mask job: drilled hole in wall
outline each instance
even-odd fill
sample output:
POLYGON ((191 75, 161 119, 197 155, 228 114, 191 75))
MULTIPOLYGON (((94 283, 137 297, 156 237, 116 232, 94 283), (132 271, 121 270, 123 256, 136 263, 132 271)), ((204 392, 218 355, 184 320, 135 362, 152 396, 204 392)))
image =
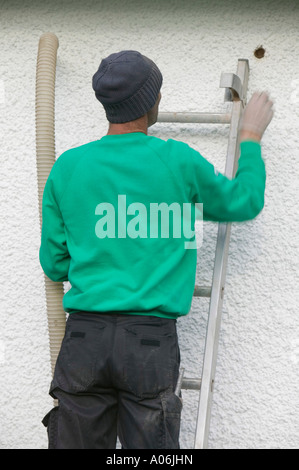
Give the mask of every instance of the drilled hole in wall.
POLYGON ((258 46, 255 50, 254 52, 254 56, 259 59, 263 58, 265 54, 266 51, 265 50, 262 46, 258 46))

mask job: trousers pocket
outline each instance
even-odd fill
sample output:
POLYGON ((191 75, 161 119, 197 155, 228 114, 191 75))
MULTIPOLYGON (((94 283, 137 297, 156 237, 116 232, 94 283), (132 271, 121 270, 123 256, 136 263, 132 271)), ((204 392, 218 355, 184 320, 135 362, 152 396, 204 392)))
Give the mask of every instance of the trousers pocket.
POLYGON ((174 361, 177 351, 176 345, 177 341, 176 335, 172 332, 168 332, 160 328, 154 327, 149 327, 145 328, 141 325, 137 325, 125 329, 125 368, 124 372, 125 380, 130 391, 140 398, 144 398, 157 396, 159 392, 172 386, 174 371, 174 361))
POLYGON ((43 418, 42 423, 47 429, 48 439, 48 449, 55 449, 57 448, 58 426, 58 420, 59 406, 56 406, 46 414, 47 415, 43 418))
POLYGON ((179 449, 179 438, 180 428, 181 412, 183 404, 182 403, 182 399, 170 391, 166 391, 165 393, 161 393, 161 399, 163 412, 164 438, 164 448, 169 449, 179 449))
POLYGON ((97 360, 101 350, 103 333, 106 326, 105 324, 101 325, 99 324, 91 326, 84 322, 81 322, 79 328, 75 323, 67 325, 66 331, 57 360, 55 368, 54 377, 51 386, 52 390, 57 387, 69 393, 83 392, 87 390, 96 379, 95 374, 97 360))

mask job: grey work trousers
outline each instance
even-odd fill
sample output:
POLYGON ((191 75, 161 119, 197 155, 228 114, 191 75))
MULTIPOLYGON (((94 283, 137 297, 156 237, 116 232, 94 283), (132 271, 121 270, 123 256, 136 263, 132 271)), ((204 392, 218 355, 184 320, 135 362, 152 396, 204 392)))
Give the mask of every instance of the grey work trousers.
POLYGON ((70 314, 67 321, 65 335, 62 343, 49 393, 53 397, 58 399, 58 406, 53 408, 43 419, 43 424, 47 427, 49 449, 116 449, 117 435, 123 449, 178 449, 182 401, 174 392, 179 373, 180 357, 176 326, 176 320, 167 319, 151 316, 140 316, 112 313, 103 313, 80 312, 70 314))

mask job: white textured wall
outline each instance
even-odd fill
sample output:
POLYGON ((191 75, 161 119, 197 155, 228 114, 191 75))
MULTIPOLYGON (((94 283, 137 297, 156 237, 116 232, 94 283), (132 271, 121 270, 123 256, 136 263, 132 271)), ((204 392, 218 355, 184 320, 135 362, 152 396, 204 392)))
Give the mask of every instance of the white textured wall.
MULTIPOLYGON (((1 1, 0 34, 1 55, 0 68, 1 189, 0 228, 1 271, 0 374, 0 448, 47 448, 46 432, 40 421, 53 404, 48 392, 50 372, 43 273, 38 260, 40 238, 35 151, 35 78, 38 41, 43 32, 52 31, 59 37, 56 96, 56 151, 58 156, 67 149, 101 137, 107 131, 104 114, 92 91, 91 78, 103 57, 121 49, 137 49, 157 62, 164 76, 161 110, 192 111, 223 111, 227 109, 219 83, 221 72, 236 72, 237 58, 248 58, 250 63, 249 96, 256 89, 268 89, 275 100, 276 114, 263 140, 263 150, 267 171, 266 201, 264 211, 253 221, 233 226, 222 322, 209 444, 211 448, 297 448, 299 443, 298 366, 299 362, 298 309, 298 115, 299 101, 298 4, 296 0, 252 2, 228 1, 123 1, 48 2, 1 1), (259 61, 252 53, 259 44, 266 49, 265 57, 259 61)), ((150 131, 160 137, 186 140, 223 171, 228 133, 226 126, 206 125, 197 126, 158 124, 150 131)), ((179 321, 182 361, 188 376, 200 375, 207 301, 194 299, 190 314, 179 321)), ((198 254, 198 281, 208 284, 212 273, 212 259, 216 233, 215 224, 206 224, 203 245, 198 254)), ((196 392, 184 392, 184 407, 181 437, 181 448, 192 448, 197 401, 196 392)))

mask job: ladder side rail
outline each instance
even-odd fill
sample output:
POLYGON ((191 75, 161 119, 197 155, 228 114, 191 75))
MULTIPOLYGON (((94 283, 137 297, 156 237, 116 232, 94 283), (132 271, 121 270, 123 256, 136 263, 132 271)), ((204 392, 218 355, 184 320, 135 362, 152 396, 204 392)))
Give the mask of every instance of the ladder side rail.
MULTIPOLYGON (((230 223, 219 223, 215 257, 209 313, 204 355, 202 371, 200 395, 198 409, 194 446, 195 449, 200 449, 207 448, 208 442, 211 412, 212 394, 213 390, 216 366, 223 299, 225 282, 231 225, 230 223)), ((237 73, 241 80, 243 85, 243 95, 241 100, 234 100, 232 106, 231 122, 229 136, 225 174, 229 177, 233 177, 236 169, 239 156, 238 130, 239 124, 246 98, 249 72, 248 61, 240 59, 238 63, 237 73)))

